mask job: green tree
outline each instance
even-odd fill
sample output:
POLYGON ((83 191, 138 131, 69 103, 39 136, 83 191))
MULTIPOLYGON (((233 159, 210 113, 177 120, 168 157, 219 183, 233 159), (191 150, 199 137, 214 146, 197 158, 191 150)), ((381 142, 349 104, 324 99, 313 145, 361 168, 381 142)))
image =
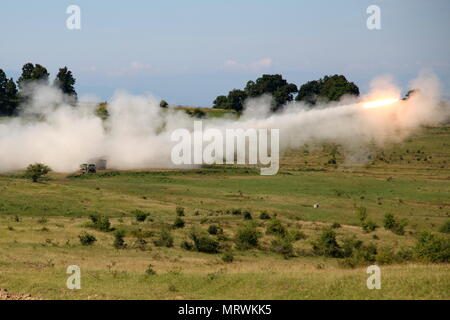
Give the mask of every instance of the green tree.
POLYGON ((235 89, 231 91, 230 91, 227 97, 227 102, 225 106, 225 109, 232 109, 238 111, 236 112, 241 112, 244 108, 244 102, 246 98, 247 100, 247 95, 245 91, 235 89))
POLYGON ((21 91, 22 90, 26 87, 27 83, 28 84, 35 81, 40 81, 45 84, 49 84, 48 83, 49 74, 46 68, 39 64, 34 65, 31 63, 26 63, 22 68, 22 74, 19 78, 18 81, 18 85, 21 91))
POLYGON ((0 69, 0 115, 4 115, 9 116, 14 114, 17 108, 18 103, 17 90, 16 86, 12 78, 11 79, 7 79, 6 75, 3 70, 0 69))
POLYGON ((359 89, 353 82, 349 82, 343 75, 335 75, 331 76, 326 76, 321 79, 317 80, 310 81, 302 85, 299 90, 295 101, 302 101, 307 103, 311 105, 315 105, 318 101, 337 101, 344 95, 352 95, 359 96, 359 89))
POLYGON ((75 100, 77 99, 77 95, 76 91, 74 87, 76 80, 73 76, 72 72, 66 67, 62 68, 60 68, 58 73, 54 81, 54 86, 58 87, 63 93, 71 97, 75 100))
POLYGON ((227 101, 228 101, 226 96, 224 95, 219 95, 213 102, 213 108, 226 109, 227 107, 227 101))
POLYGON ((281 107, 288 102, 292 101, 297 90, 297 86, 295 84, 289 83, 278 74, 271 75, 265 74, 259 78, 255 81, 248 81, 246 86, 244 90, 249 97, 256 97, 260 96, 264 94, 269 94, 273 96, 274 102, 272 109, 274 111, 278 110, 281 107))
POLYGON ((51 168, 43 164, 39 163, 34 163, 36 164, 31 164, 27 167, 26 171, 26 175, 30 178, 31 178, 33 182, 38 182, 41 177, 45 175, 51 171, 51 168))

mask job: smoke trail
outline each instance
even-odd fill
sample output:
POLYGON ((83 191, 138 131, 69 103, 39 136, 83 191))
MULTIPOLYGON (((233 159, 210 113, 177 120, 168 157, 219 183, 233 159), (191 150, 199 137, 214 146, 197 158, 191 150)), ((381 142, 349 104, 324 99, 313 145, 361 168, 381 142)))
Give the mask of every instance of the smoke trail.
MULTIPOLYGON (((109 167, 118 169, 175 168, 170 159, 171 150, 174 144, 170 139, 171 132, 178 128, 192 129, 194 120, 182 111, 161 110, 158 100, 152 97, 134 96, 124 93, 117 93, 108 105, 109 118, 103 122, 95 113, 95 106, 80 105, 73 107, 67 104, 66 99, 57 89, 47 86, 35 87, 31 99, 20 117, 2 120, 0 124, 0 172, 22 169, 32 162, 43 162, 59 172, 70 172, 78 169, 80 164, 94 157, 107 156, 109 167)), ((289 103, 281 113, 270 114, 270 97, 265 96, 247 101, 245 113, 237 120, 223 118, 203 120, 203 129, 214 128, 222 131, 235 128, 280 128, 281 150, 300 147, 306 144, 325 142, 335 142, 349 150, 349 156, 353 156, 357 149, 372 143, 382 147, 385 143, 402 141, 422 125, 434 125, 449 120, 449 107, 444 107, 440 102, 439 82, 433 74, 425 72, 411 82, 411 88, 421 89, 409 99, 398 103, 393 107, 365 109, 361 106, 361 99, 346 99, 337 103, 323 104, 311 110, 301 103, 289 103)), ((387 77, 373 80, 371 91, 362 100, 381 99, 399 95, 399 90, 387 77)))

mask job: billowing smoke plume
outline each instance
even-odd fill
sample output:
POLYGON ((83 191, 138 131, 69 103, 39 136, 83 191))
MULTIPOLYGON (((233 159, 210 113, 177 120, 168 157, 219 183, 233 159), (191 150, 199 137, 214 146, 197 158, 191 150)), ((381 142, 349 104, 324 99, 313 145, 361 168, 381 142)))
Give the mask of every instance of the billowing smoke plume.
MULTIPOLYGON (((65 103, 65 97, 56 89, 48 86, 35 89, 30 101, 20 117, 0 120, 0 172, 22 169, 31 163, 39 162, 47 164, 55 171, 68 172, 77 170, 80 164, 92 158, 103 156, 107 158, 109 167, 117 169, 170 168, 176 167, 171 160, 171 150, 175 143, 171 141, 171 133, 178 128, 192 129, 194 120, 182 111, 162 110, 157 99, 120 93, 115 95, 108 105, 109 118, 103 122, 95 113, 95 106, 83 104, 74 107, 65 103)), ((434 125, 449 119, 449 110, 440 103, 439 81, 431 73, 423 73, 411 83, 411 87, 420 89, 408 99, 386 107, 365 109, 361 101, 400 97, 400 91, 387 77, 374 80, 369 94, 359 99, 344 99, 337 103, 316 106, 313 110, 300 103, 291 103, 280 113, 270 114, 270 97, 263 97, 248 101, 246 111, 239 119, 219 118, 202 120, 204 129, 215 128, 221 130, 237 128, 270 128, 280 129, 281 150, 322 142, 334 142, 343 146, 348 152, 348 157, 358 158, 358 151, 371 144, 382 146, 388 142, 399 142, 423 125, 434 125)))

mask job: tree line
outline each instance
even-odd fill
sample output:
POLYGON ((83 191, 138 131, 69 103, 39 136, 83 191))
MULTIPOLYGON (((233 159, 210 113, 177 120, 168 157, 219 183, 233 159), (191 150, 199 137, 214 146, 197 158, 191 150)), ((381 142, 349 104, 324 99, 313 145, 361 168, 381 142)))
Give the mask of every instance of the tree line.
MULTIPOLYGON (((22 72, 16 83, 13 78, 8 78, 3 70, 0 68, 0 116, 9 116, 17 114, 19 106, 26 101, 28 97, 28 93, 27 89, 34 83, 39 83, 45 85, 49 85, 49 79, 50 75, 45 67, 39 64, 27 63, 22 68, 22 72)), ((77 100, 77 94, 74 86, 76 82, 71 71, 66 67, 60 68, 53 82, 53 86, 57 87, 73 101, 73 102, 77 100)))
POLYGON ((269 75, 265 74, 255 81, 248 81, 244 89, 233 89, 226 95, 221 95, 216 98, 213 103, 213 108, 228 109, 232 109, 241 112, 244 108, 244 101, 248 98, 252 98, 260 96, 263 94, 270 94, 273 98, 272 107, 272 111, 278 111, 285 104, 294 100, 303 102, 311 106, 313 106, 320 102, 335 101, 339 100, 344 95, 352 95, 359 96, 359 89, 353 82, 349 82, 343 75, 339 75, 325 76, 318 80, 310 81, 304 84, 298 89, 296 85, 292 83, 288 83, 280 74, 269 75))

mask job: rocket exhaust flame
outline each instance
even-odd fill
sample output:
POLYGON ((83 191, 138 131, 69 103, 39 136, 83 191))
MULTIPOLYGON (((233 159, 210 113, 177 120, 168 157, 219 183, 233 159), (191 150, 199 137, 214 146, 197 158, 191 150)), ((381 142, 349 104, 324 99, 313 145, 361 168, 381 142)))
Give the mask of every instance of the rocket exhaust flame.
POLYGON ((368 109, 371 108, 386 107, 399 101, 401 99, 395 98, 391 98, 389 99, 384 99, 367 102, 363 103, 363 107, 368 109))

